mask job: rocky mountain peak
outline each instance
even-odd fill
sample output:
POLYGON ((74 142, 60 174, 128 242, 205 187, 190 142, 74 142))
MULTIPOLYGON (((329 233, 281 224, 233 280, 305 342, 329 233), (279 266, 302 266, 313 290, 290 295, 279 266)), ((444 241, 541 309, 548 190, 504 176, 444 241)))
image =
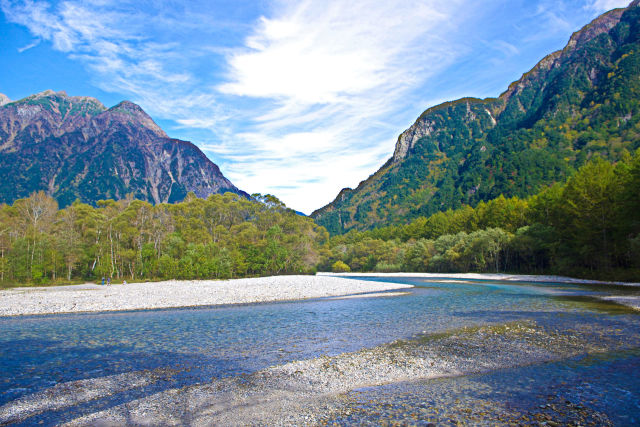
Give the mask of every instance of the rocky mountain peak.
MULTIPOLYGON (((96 115, 107 109, 96 99, 87 97, 70 97, 63 91, 55 92, 51 90, 46 90, 37 94, 31 95, 17 101, 12 101, 4 95, 0 98, 0 151, 13 150, 18 149, 13 142, 19 134, 26 132, 29 136, 29 143, 36 143, 52 135, 58 136, 75 129, 82 128, 96 115)), ((22 144, 28 140, 19 138, 22 144)))
MULTIPOLYGON (((69 97, 66 93, 48 90, 0 107, 0 176, 8 177, 0 182, 0 203, 10 203, 35 191, 42 190, 55 197, 61 206, 68 205, 77 199, 92 203, 105 199, 121 199, 132 193, 137 198, 155 203, 182 201, 190 191, 202 198, 228 191, 249 197, 226 179, 217 166, 212 162, 192 143, 169 138, 141 107, 126 100, 107 110, 97 99, 86 97, 69 97)), ((6 97, 1 97, 0 102, 5 102, 6 97)))
MULTIPOLYGON (((52 96, 56 94, 57 93, 50 89, 48 89, 41 92, 35 94, 30 97, 31 98, 40 98, 45 97, 52 96)), ((65 93, 64 91, 59 94, 65 96, 66 96, 66 91, 65 93)))
MULTIPOLYGON (((613 27, 619 23, 621 17, 625 10, 626 9, 614 9, 596 18, 590 23, 578 31, 572 34, 568 43, 564 50, 565 51, 571 50, 575 47, 585 43, 595 38, 601 34, 610 31, 613 27)), ((635 7, 632 3, 629 7, 635 7)))
POLYGON ((134 103, 127 100, 124 100, 113 107, 109 109, 115 111, 120 111, 125 112, 131 114, 142 114, 147 115, 141 107, 134 103))
POLYGON ((20 101, 39 100, 45 98, 60 98, 65 99, 69 98, 66 91, 58 91, 58 92, 48 89, 43 91, 29 96, 20 101))
POLYGON ((68 112, 73 114, 82 113, 96 114, 106 110, 103 104, 95 98, 83 96, 70 96, 64 91, 60 91, 56 92, 49 89, 29 96, 14 102, 17 106, 34 105, 44 107, 52 107, 53 110, 57 110, 60 114, 64 115, 68 112))
POLYGON ((123 101, 108 110, 104 114, 108 114, 112 117, 116 117, 121 121, 123 120, 128 123, 139 124, 152 131, 157 135, 166 138, 166 134, 153 120, 141 107, 136 104, 129 101, 123 101))
POLYGON ((6 104, 11 102, 11 100, 5 95, 1 93, 0 94, 0 106, 2 106, 6 104))

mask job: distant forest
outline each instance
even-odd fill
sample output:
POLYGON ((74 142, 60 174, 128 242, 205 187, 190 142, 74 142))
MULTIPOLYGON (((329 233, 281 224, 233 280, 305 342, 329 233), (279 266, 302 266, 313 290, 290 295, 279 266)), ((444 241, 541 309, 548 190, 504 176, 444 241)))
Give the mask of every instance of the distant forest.
POLYGON ((405 225, 384 227, 362 232, 355 231, 331 237, 323 227, 287 208, 276 197, 257 195, 251 201, 231 193, 200 199, 190 194, 182 203, 155 205, 134 199, 100 201, 94 206, 77 202, 64 209, 59 209, 54 199, 39 191, 10 205, 0 205, 0 285, 43 284, 100 279, 111 276, 113 280, 198 279, 220 279, 279 274, 312 273, 316 271, 501 272, 541 274, 564 274, 598 279, 637 280, 640 276, 640 150, 633 155, 627 154, 616 165, 597 157, 584 164, 565 184, 556 184, 527 199, 499 197, 493 200, 416 219, 405 225))
POLYGON ((330 255, 318 266, 320 270, 349 271, 470 272, 506 272, 536 274, 563 274, 597 279, 640 280, 640 149, 632 156, 628 153, 615 165, 597 157, 586 163, 564 184, 556 184, 527 199, 499 197, 488 202, 481 202, 474 208, 469 206, 437 213, 427 218, 421 217, 403 226, 390 226, 362 232, 354 231, 330 238, 330 255))
POLYGON ((42 192, 38 192, 9 206, 0 206, 0 281, 14 283, 47 283, 63 280, 99 280, 103 277, 111 277, 115 280, 168 279, 225 279, 239 277, 312 272, 319 260, 318 249, 327 244, 328 234, 309 218, 298 215, 272 196, 255 195, 252 201, 232 193, 200 199, 191 194, 181 203, 152 205, 146 202, 132 199, 99 201, 96 207, 79 202, 59 211, 56 201, 42 192))

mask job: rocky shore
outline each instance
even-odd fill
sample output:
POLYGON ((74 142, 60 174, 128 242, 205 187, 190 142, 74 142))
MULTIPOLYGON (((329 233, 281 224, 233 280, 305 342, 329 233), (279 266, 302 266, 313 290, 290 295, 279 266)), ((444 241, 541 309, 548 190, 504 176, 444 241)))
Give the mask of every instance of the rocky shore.
MULTIPOLYGON (((271 367, 249 375, 215 380, 210 383, 171 389, 75 419, 67 424, 72 426, 113 425, 323 425, 326 420, 350 410, 341 395, 352 390, 394 383, 464 375, 560 359, 587 352, 603 352, 617 345, 606 340, 596 343, 577 330, 561 332, 544 328, 532 321, 519 321, 499 325, 464 328, 434 335, 426 335, 332 357, 325 356, 271 367)), ((12 412, 20 412, 26 420, 29 414, 12 407, 12 412)))
POLYGON ((322 276, 306 276, 298 275, 229 280, 224 281, 204 280, 193 281, 175 280, 159 282, 104 286, 91 284, 69 286, 16 288, 0 291, 0 316, 7 316, 83 312, 116 311, 252 303, 356 295, 366 296, 371 293, 412 288, 408 285, 377 282, 322 276))
MULTIPOLYGON (((558 307, 568 317, 561 321, 549 320, 547 313, 532 319, 537 310, 521 313, 516 311, 502 320, 499 312, 485 323, 427 333, 423 331, 405 338, 354 351, 290 361, 231 376, 209 376, 189 385, 175 379, 192 368, 178 366, 63 382, 13 400, 0 407, 0 425, 11 423, 49 423, 49 414, 66 413, 64 419, 55 418, 59 424, 78 426, 115 425, 326 425, 355 423, 372 416, 371 426, 397 416, 403 419, 419 410, 423 423, 454 424, 453 420, 465 424, 580 425, 610 425, 608 417, 595 406, 585 406, 581 395, 558 397, 537 374, 524 382, 516 381, 515 387, 527 389, 538 383, 541 388, 517 408, 496 404, 495 389, 486 394, 487 384, 473 380, 472 376, 534 366, 546 373, 546 362, 566 361, 568 368, 560 369, 569 377, 575 376, 575 365, 590 366, 595 359, 609 360, 615 352, 626 352, 635 357, 640 341, 640 335, 626 332, 634 329, 636 315, 630 310, 631 317, 605 317, 601 324, 582 312, 585 307, 567 303, 558 307), (382 386, 395 390, 386 407, 378 397, 382 386), (427 391, 407 394, 408 406, 398 406, 398 395, 414 389, 427 391), (470 388, 460 401, 454 383, 470 388), (569 359, 577 356, 585 356, 579 363, 569 359)), ((74 294, 84 295, 95 304, 103 298, 112 303, 141 297, 142 292, 162 291, 155 301, 181 302, 183 297, 196 295, 221 301, 232 294, 236 303, 242 298, 269 297, 300 295, 328 296, 341 292, 345 295, 378 296, 378 291, 397 289, 395 284, 319 276, 290 276, 222 282, 182 282, 186 288, 171 282, 104 287, 92 285, 15 291, 27 295, 56 295, 67 304, 74 294), (110 292, 122 292, 117 299, 110 292)), ((597 310, 620 310, 612 301, 597 310)), ((565 383, 553 384, 565 391, 565 383)), ((468 315, 478 316, 474 308, 468 315)), ((392 295, 398 292, 388 291, 383 295, 392 295)))

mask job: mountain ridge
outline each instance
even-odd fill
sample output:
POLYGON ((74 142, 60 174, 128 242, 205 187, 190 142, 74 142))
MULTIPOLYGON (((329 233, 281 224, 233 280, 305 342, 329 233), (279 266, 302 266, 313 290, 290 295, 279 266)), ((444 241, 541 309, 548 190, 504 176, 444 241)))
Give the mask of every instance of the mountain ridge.
MULTIPOLYGON (((496 98, 464 98, 440 104, 426 109, 411 126, 399 135, 393 154, 383 166, 353 189, 342 189, 334 201, 310 214, 314 219, 334 234, 354 229, 368 229, 387 224, 400 223, 443 210, 494 198, 500 194, 524 196, 532 194, 542 186, 562 181, 596 151, 606 151, 606 147, 594 147, 588 139, 590 125, 598 124, 598 130, 629 116, 625 123, 636 124, 637 102, 628 100, 628 93, 635 96, 637 89, 633 84, 628 90, 614 81, 618 72, 626 71, 631 81, 636 82, 640 73, 637 41, 640 37, 637 0, 625 8, 612 10, 596 18, 572 35, 564 48, 547 55, 496 98), (623 103, 612 97, 621 91, 628 108, 618 117, 608 117, 612 105, 623 103), (579 118, 588 124, 579 123, 579 118)), ((638 147, 638 139, 634 132, 623 149, 638 147)), ((629 136, 629 130, 611 130, 612 139, 629 136)), ((621 153, 606 153, 605 157, 616 158, 621 153)))
POLYGON ((89 97, 71 97, 62 91, 47 90, 16 101, 0 96, 0 101, 7 100, 0 108, 0 174, 10 177, 0 184, 0 202, 10 203, 35 191, 42 190, 55 197, 63 207, 77 199, 91 203, 107 198, 121 199, 131 192, 137 198, 157 204, 182 200, 188 192, 193 192, 199 197, 229 191, 245 197, 250 196, 236 187, 222 174, 218 166, 209 160, 201 150, 191 142, 170 138, 141 107, 129 101, 123 101, 108 109, 99 100, 89 97))

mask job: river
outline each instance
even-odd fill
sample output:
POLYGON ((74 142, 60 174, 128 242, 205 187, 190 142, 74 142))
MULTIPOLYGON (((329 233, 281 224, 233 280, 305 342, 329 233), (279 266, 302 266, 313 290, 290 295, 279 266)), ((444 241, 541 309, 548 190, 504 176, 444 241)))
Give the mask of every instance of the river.
MULTIPOLYGON (((0 384, 0 407, 11 411, 23 400, 61 384, 134 372, 163 372, 167 374, 141 386, 127 387, 70 404, 52 405, 3 420, 21 425, 55 425, 164 391, 229 378, 237 378, 289 362, 344 354, 403 340, 409 342, 434 337, 474 327, 529 324, 551 336, 575 337, 571 352, 553 351, 552 357, 524 356, 521 361, 505 358, 504 366, 475 372, 461 368, 459 374, 445 378, 405 381, 360 387, 324 399, 323 423, 358 423, 383 424, 398 421, 425 425, 460 421, 475 424, 555 422, 564 423, 577 420, 599 424, 631 425, 640 423, 640 318, 635 310, 596 298, 601 294, 637 295, 638 289, 618 286, 575 285, 552 283, 509 283, 484 280, 469 280, 406 278, 369 278, 415 285, 406 295, 369 298, 329 298, 289 302, 127 312, 10 317, 0 318, 0 362, 2 369, 0 384)), ((481 351, 490 352, 496 350, 489 346, 481 351)))

